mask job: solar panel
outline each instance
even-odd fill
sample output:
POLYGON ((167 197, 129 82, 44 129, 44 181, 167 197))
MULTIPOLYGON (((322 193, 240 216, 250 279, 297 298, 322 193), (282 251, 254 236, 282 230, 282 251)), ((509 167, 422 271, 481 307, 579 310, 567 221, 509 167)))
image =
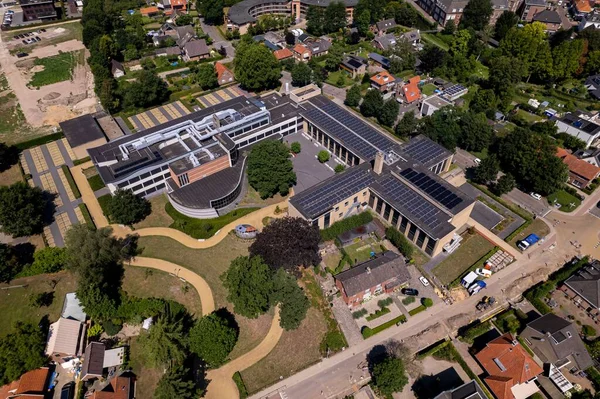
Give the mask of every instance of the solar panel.
POLYGON ((308 190, 293 197, 293 202, 297 205, 307 214, 313 217, 320 215, 329 210, 334 205, 367 188, 374 180, 373 175, 367 170, 363 168, 357 167, 348 170, 340 175, 337 175, 330 179, 325 181, 324 184, 317 188, 308 190))
POLYGON ((458 94, 463 91, 467 90, 466 87, 463 86, 459 84, 456 84, 444 90, 444 94, 449 96, 453 96, 458 94))
POLYGON ((451 210, 463 201, 460 197, 427 175, 421 172, 417 172, 410 168, 401 171, 400 175, 407 179, 417 187, 448 209, 451 210))
POLYGON ((587 124, 583 129, 583 131, 587 133, 591 133, 595 131, 599 126, 593 123, 592 123, 587 124))
POLYGON ((424 137, 423 137, 413 139, 403 146, 403 151, 413 158, 417 161, 425 165, 431 161, 437 159, 442 156, 450 156, 447 150, 438 144, 424 137))

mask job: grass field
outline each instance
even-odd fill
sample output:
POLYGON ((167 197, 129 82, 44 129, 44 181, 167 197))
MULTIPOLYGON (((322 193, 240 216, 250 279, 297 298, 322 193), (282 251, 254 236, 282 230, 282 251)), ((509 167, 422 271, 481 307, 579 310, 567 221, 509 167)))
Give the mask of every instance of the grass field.
POLYGON ((545 119, 539 116, 540 115, 533 114, 522 109, 517 110, 517 116, 521 117, 521 118, 530 123, 532 123, 544 120, 545 119))
POLYGON ((141 398, 152 398, 155 388, 163 373, 158 369, 147 367, 146 361, 143 355, 143 347, 138 344, 138 337, 133 337, 130 342, 130 363, 132 370, 136 376, 136 397, 141 398))
POLYGON ((61 53, 55 56, 36 59, 34 63, 37 66, 44 66, 43 70, 34 74, 29 84, 34 87, 40 87, 71 79, 74 68, 77 64, 81 63, 81 58, 83 54, 83 50, 73 52, 61 53))
POLYGON ((155 196, 149 199, 151 204, 152 210, 151 214, 142 221, 134 225, 134 229, 138 229, 150 227, 167 227, 171 225, 174 220, 169 216, 165 210, 165 206, 169 201, 166 195, 164 193, 163 195, 155 196))
POLYGON ((279 194, 276 194, 274 197, 265 199, 263 200, 255 189, 250 186, 248 186, 247 192, 244 198, 240 202, 240 206, 266 206, 279 203, 283 201, 285 197, 283 197, 279 194))
POLYGON ((382 252, 380 247, 380 243, 376 240, 372 238, 368 238, 357 243, 355 243, 345 247, 344 248, 350 258, 355 264, 363 262, 370 259, 370 255, 371 251, 378 253, 382 252))
POLYGON ((526 237, 531 234, 535 234, 542 238, 546 236, 550 231, 548 227, 544 221, 540 219, 534 219, 531 224, 518 234, 510 241, 510 245, 517 249, 517 242, 524 239, 526 237))
POLYGON ((556 203, 561 204, 560 211, 567 212, 571 212, 576 209, 581 205, 581 200, 563 189, 552 194, 547 197, 548 203, 552 205, 552 204, 556 203), (574 207, 569 205, 574 204, 574 207))
POLYGON ((429 33, 422 33, 421 36, 425 41, 435 45, 446 51, 450 50, 449 49, 449 45, 436 35, 429 33))
POLYGON ((438 277, 443 284, 448 284, 457 278, 466 270, 492 249, 495 247, 482 236, 476 233, 471 235, 466 232, 459 248, 433 269, 433 273, 438 277))
POLYGON ((433 94, 437 88, 434 84, 428 83, 421 88, 422 93, 429 96, 433 94))
POLYGON ((105 187, 105 185, 101 178, 99 174, 95 174, 87 179, 90 186, 93 191, 97 191, 105 187))
POLYGON ((15 96, 13 92, 9 92, 0 97, 0 141, 9 142, 8 136, 16 132, 16 131, 27 130, 27 123, 15 96))
POLYGON ((326 82, 334 86, 339 87, 338 85, 338 81, 342 76, 344 80, 343 88, 344 87, 350 86, 355 83, 346 72, 340 70, 335 72, 331 72, 328 76, 326 82))

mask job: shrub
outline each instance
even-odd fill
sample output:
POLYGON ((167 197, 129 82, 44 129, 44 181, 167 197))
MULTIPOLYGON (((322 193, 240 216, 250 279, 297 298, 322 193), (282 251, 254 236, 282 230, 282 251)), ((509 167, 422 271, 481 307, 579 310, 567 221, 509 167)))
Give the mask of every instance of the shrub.
POLYGON ((328 151, 324 150, 320 150, 317 156, 318 160, 320 163, 324 163, 328 161, 330 159, 330 155, 328 151))
POLYGON ((345 166, 341 164, 339 164, 335 166, 334 171, 336 173, 340 173, 344 171, 345 170, 345 166))
POLYGON ((402 304, 406 306, 407 305, 409 305, 415 302, 416 300, 417 299, 413 296, 407 296, 409 297, 405 297, 402 301, 402 304))
POLYGON ((421 305, 409 311, 409 315, 412 316, 413 316, 421 312, 426 310, 427 308, 423 305, 421 305))
POLYGON ((324 241, 332 240, 341 234, 345 232, 368 223, 372 221, 373 217, 371 213, 367 212, 362 212, 360 214, 345 218, 335 223, 328 228, 320 231, 323 242, 324 241))
POLYGON ((393 299, 391 297, 387 297, 389 298, 379 300, 378 302, 378 306, 381 308, 383 308, 387 306, 392 304, 393 303, 393 299))
POLYGON ((593 326, 587 325, 583 325, 582 328, 582 333, 586 336, 594 336, 596 335, 596 331, 593 326))
POLYGON ((67 259, 66 250, 65 248, 52 247, 48 247, 43 249, 39 250, 34 253, 34 260, 32 264, 27 266, 19 273, 19 277, 31 276, 48 273, 55 273, 63 270, 65 264, 67 259))
POLYGON ((87 333, 87 337, 89 337, 90 338, 99 336, 104 330, 101 324, 94 324, 88 329, 87 333))
POLYGON ((74 197, 77 199, 77 198, 81 198, 81 194, 68 166, 62 164, 61 168, 70 187, 74 197))
POLYGON ((482 323, 480 323, 467 327, 464 331, 460 332, 460 339, 465 342, 472 344, 474 339, 482 335, 490 330, 491 326, 490 322, 489 321, 482 323))
POLYGON ((290 149, 292 153, 297 154, 301 152, 301 144, 298 142, 292 142, 290 146, 290 149))
POLYGON ((422 305, 428 308, 432 306, 433 306, 433 302, 431 298, 422 298, 421 301, 422 305))
POLYGON ((386 236, 388 239, 405 257, 410 258, 412 255, 414 249, 412 245, 405 236, 396 229, 392 227, 388 227, 386 230, 386 236))
POLYGON ((385 307, 382 308, 377 310, 373 313, 366 317, 367 322, 368 321, 371 321, 380 317, 390 312, 389 308, 385 307))
POLYGON ((407 319, 405 315, 402 315, 378 326, 372 329, 366 326, 362 328, 361 333, 365 339, 370 337, 378 333, 399 323, 405 323, 407 319))
POLYGON ((244 399, 248 397, 248 392, 244 382, 241 375, 239 371, 238 371, 233 374, 233 379, 238 389, 240 399, 244 399))
POLYGON ((122 328, 122 324, 120 323, 115 323, 111 320, 107 320, 102 323, 102 327, 103 327, 108 336, 113 336, 119 333, 119 332, 122 328))
POLYGON ((354 319, 358 319, 366 315, 367 315, 368 311, 365 309, 359 309, 361 310, 354 311, 352 314, 352 315, 354 319))

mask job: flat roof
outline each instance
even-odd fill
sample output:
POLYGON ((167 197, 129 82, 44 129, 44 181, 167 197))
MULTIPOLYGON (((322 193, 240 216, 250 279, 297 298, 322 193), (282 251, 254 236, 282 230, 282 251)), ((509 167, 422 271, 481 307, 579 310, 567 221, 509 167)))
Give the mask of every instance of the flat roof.
POLYGON ((59 123, 60 126, 68 142, 71 147, 76 147, 102 138, 106 139, 105 135, 96 120, 92 115, 87 114, 65 121, 59 123))
MULTIPOLYGON (((245 0, 235 4, 229 9, 228 18, 235 24, 240 25, 256 21, 256 18, 250 15, 250 9, 259 5, 280 4, 288 5, 292 2, 289 0, 245 0)), ((310 6, 312 5, 326 8, 328 5, 337 0, 301 0, 302 5, 310 6)), ((353 7, 358 4, 358 0, 342 0, 346 7, 353 7)))

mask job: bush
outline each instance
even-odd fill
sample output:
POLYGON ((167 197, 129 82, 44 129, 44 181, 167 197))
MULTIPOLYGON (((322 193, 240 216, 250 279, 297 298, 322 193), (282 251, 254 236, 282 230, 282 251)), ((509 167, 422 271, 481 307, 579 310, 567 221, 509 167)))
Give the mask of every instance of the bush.
POLYGON ((390 312, 389 308, 385 307, 384 307, 380 309, 379 309, 373 313, 366 317, 367 322, 368 321, 371 321, 380 317, 390 312))
POLYGON ((364 308, 353 312, 352 315, 354 319, 359 319, 364 316, 367 315, 368 311, 364 308))
POLYGON ((583 325, 582 328, 582 333, 586 336, 594 336, 596 335, 596 331, 593 326, 587 325, 583 325))
POLYGON ((239 371, 238 371, 234 373, 232 378, 236 385, 238 389, 239 393, 239 397, 240 399, 244 399, 248 397, 248 392, 244 382, 243 381, 242 377, 239 371))
POLYGON ((489 320, 487 322, 475 324, 476 325, 468 326, 463 332, 459 332, 461 340, 467 343, 472 344, 475 339, 480 336, 489 331, 491 327, 489 320))
POLYGON ((318 160, 320 163, 324 163, 328 161, 330 159, 330 155, 328 151, 324 150, 320 150, 317 156, 318 160))
POLYGON ((335 166, 334 171, 336 173, 340 173, 344 171, 345 170, 345 166, 341 164, 339 164, 335 166))
POLYGON ((431 298, 422 298, 421 301, 422 305, 428 308, 432 306, 433 306, 433 302, 431 298))
POLYGON ((322 240, 327 241, 335 239, 336 237, 345 232, 368 223, 372 221, 373 217, 371 213, 367 212, 362 212, 360 214, 345 218, 335 223, 328 228, 320 231, 322 240))
POLYGON ((92 191, 97 191, 105 187, 105 185, 102 179, 99 174, 97 174, 87 179, 92 191))
POLYGON ((290 146, 290 149, 292 153, 297 154, 301 152, 301 144, 298 142, 292 142, 290 146))
POLYGON ((95 224, 87 207, 85 203, 82 203, 78 205, 79 209, 80 209, 85 222, 87 224, 88 228, 95 230, 96 228, 95 224))
POLYGON ((386 230, 386 236, 391 243, 406 257, 411 258, 414 248, 411 242, 401 233, 396 229, 392 227, 388 227, 386 230))
POLYGON ((409 311, 409 315, 412 316, 413 316, 421 312, 426 310, 427 308, 423 305, 421 305, 409 311))
POLYGON ((75 198, 81 198, 81 194, 79 190, 68 166, 62 164, 61 168, 65 176, 75 198))
POLYGON ((378 326, 372 329, 368 327, 362 327, 361 333, 365 339, 370 337, 378 333, 399 323, 405 323, 407 319, 405 315, 402 315, 378 326))
POLYGON ((409 305, 415 302, 416 300, 417 299, 413 296, 407 296, 409 297, 405 297, 402 301, 402 304, 406 306, 407 305, 409 305))
POLYGON ((389 298, 379 300, 378 302, 378 306, 381 308, 383 308, 387 306, 392 304, 393 303, 393 299, 391 297, 387 297, 389 298))
POLYGON ((33 254, 34 260, 32 264, 25 267, 18 275, 18 277, 23 277, 49 273, 55 273, 63 270, 67 259, 66 250, 65 248, 53 247, 48 247, 37 251, 33 254))
POLYGON ((115 324, 112 320, 107 320, 102 323, 102 327, 103 327, 108 336, 113 336, 119 333, 119 332, 122 328, 122 324, 120 323, 115 324))
POLYGON ((87 331, 87 337, 90 338, 96 337, 100 335, 104 330, 102 326, 99 324, 93 324, 87 331))

